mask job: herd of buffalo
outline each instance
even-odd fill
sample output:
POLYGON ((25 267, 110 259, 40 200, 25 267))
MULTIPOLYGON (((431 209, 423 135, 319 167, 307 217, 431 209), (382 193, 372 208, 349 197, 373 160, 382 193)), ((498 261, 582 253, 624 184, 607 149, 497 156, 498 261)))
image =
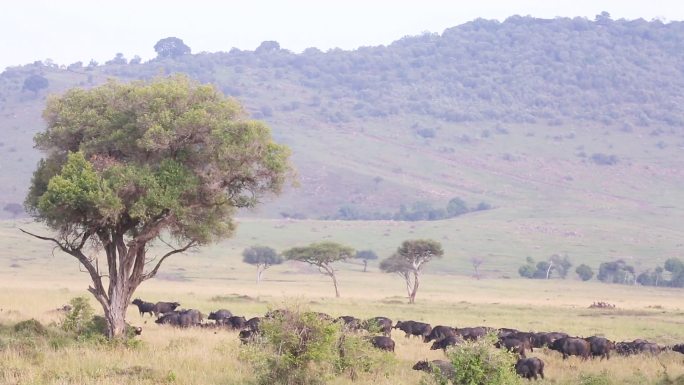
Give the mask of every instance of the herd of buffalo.
MULTIPOLYGON (((669 346, 663 346, 642 339, 626 342, 615 342, 601 336, 583 337, 574 337, 562 332, 525 332, 514 329, 504 328, 496 329, 484 326, 459 328, 441 325, 433 326, 427 323, 414 321, 399 321, 395 323, 387 317, 379 317, 363 320, 350 316, 332 317, 324 313, 315 313, 316 317, 343 324, 347 331, 366 331, 371 333, 368 338, 373 347, 394 353, 395 343, 391 338, 392 329, 398 329, 404 332, 406 337, 420 337, 424 343, 431 343, 431 350, 446 350, 463 342, 477 340, 493 332, 499 339, 494 345, 498 348, 504 348, 520 356, 514 368, 521 377, 531 379, 544 378, 544 361, 535 357, 527 357, 527 352, 533 352, 535 348, 546 347, 560 353, 564 359, 570 356, 578 356, 585 360, 591 358, 609 359, 612 351, 625 356, 636 354, 658 354, 666 349, 684 354, 684 344, 669 346)), ((132 303, 138 307, 141 316, 148 313, 157 317, 155 323, 183 327, 224 328, 239 331, 239 339, 245 344, 250 342, 259 335, 261 317, 246 318, 242 316, 233 315, 229 310, 223 309, 211 312, 207 318, 214 323, 203 323, 203 313, 195 309, 175 310, 181 305, 177 302, 163 302, 151 303, 136 298, 132 303)), ((442 360, 418 361, 412 369, 430 372, 438 371, 448 378, 453 378, 454 368, 449 361, 442 360)), ((275 310, 267 313, 264 317, 268 318, 287 310, 275 310)))

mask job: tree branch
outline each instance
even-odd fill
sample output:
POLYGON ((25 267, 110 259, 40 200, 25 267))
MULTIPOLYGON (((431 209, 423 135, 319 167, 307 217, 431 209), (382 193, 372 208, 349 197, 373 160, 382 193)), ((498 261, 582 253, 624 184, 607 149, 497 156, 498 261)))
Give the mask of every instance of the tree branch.
POLYGON ((142 275, 142 281, 149 279, 155 276, 158 270, 165 259, 172 255, 184 252, 198 244, 194 239, 187 244, 183 247, 179 249, 175 249, 169 252, 162 256, 153 269, 149 272, 142 275))

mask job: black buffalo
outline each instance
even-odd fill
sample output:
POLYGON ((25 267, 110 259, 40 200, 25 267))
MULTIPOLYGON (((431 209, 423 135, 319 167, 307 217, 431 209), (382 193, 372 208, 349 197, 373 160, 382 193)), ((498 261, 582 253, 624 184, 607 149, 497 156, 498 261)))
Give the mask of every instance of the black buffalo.
POLYGON ((340 316, 334 321, 339 323, 343 324, 345 329, 349 330, 353 330, 355 331, 361 329, 362 324, 361 320, 352 316, 340 316))
POLYGON ((390 352, 394 352, 395 344, 395 343, 390 337, 382 336, 375 336, 370 338, 370 341, 373 347, 390 352))
POLYGON ((243 330, 239 332, 239 338, 242 344, 247 344, 252 342, 257 338, 259 334, 257 331, 251 330, 243 330))
POLYGON ((175 311, 176 308, 180 306, 180 303, 176 302, 158 302, 154 305, 153 310, 154 314, 158 317, 161 315, 175 311))
POLYGON ((615 343, 603 337, 593 336, 585 339, 590 343, 590 347, 591 355, 594 357, 600 356, 602 360, 603 358, 610 359, 610 351, 615 349, 615 343))
POLYGON ((529 342, 527 342, 510 336, 502 339, 498 341, 495 345, 495 347, 500 348, 504 348, 508 351, 519 354, 522 358, 526 357, 526 352, 529 342))
POLYGON ((246 321, 244 325, 244 328, 254 331, 259 331, 260 329, 261 318, 259 317, 253 317, 246 321))
POLYGON ((678 352, 682 354, 684 354, 684 344, 676 344, 678 345, 674 345, 672 348, 673 351, 678 352))
POLYGON ((445 351, 448 347, 458 345, 464 342, 463 338, 457 335, 451 335, 444 338, 433 343, 430 349, 435 350, 441 349, 445 351))
POLYGON ((456 329, 448 326, 438 325, 431 329, 431 331, 428 335, 424 337, 424 342, 437 341, 441 340, 449 336, 456 336, 456 329))
POLYGON ((568 337, 568 334, 560 332, 542 332, 533 334, 532 342, 533 346, 537 348, 542 348, 546 346, 550 346, 556 340, 562 338, 568 337))
POLYGON ((422 322, 412 321, 397 321, 393 329, 399 329, 405 332, 405 337, 408 338, 411 336, 418 336, 424 338, 429 335, 432 330, 431 325, 422 322))
POLYGON ((181 327, 185 328, 186 327, 196 326, 200 324, 202 319, 202 314, 198 310, 190 309, 189 310, 179 311, 174 311, 166 313, 156 320, 155 322, 159 324, 168 324, 174 326, 181 327))
POLYGON ((454 381, 455 377, 455 370, 453 365, 451 362, 443 360, 437 360, 429 361, 425 360, 423 361, 419 361, 413 366, 413 370, 420 370, 432 374, 438 371, 440 375, 449 380, 454 381))
POLYGON ((529 358, 522 358, 517 361, 515 365, 515 369, 517 374, 522 377, 531 380, 532 378, 536 380, 539 376, 544 380, 544 363, 541 359, 534 357, 529 358))
POLYGON ((217 324, 221 324, 225 322, 225 320, 233 315, 229 310, 223 309, 221 309, 214 312, 211 312, 208 317, 209 320, 214 320, 217 324))
POLYGON ((566 337, 554 341, 550 347, 550 349, 555 350, 562 353, 563 359, 566 359, 567 357, 572 355, 581 357, 583 359, 588 359, 591 353, 590 343, 584 339, 580 338, 572 337, 566 337))
POLYGON ((473 341, 480 339, 493 329, 485 327, 466 327, 464 328, 457 328, 456 333, 458 334, 466 340, 473 341))
POLYGON ((226 318, 223 323, 223 325, 227 326, 231 329, 235 329, 237 330, 245 328, 245 327, 247 320, 242 316, 233 316, 226 318))
POLYGON ((363 328, 371 332, 381 332, 383 335, 388 337, 391 336, 392 324, 392 320, 386 317, 379 316, 367 320, 363 322, 363 328))
POLYGON ((143 313, 149 313, 152 317, 155 304, 153 303, 143 301, 139 298, 136 298, 132 303, 132 304, 137 306, 141 317, 145 314, 143 313))

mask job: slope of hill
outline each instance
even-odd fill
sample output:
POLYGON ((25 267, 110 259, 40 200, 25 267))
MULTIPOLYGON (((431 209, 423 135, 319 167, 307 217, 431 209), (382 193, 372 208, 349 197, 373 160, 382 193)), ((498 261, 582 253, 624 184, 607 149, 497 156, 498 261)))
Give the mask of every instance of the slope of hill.
POLYGON ((339 216, 340 211, 363 217, 381 216, 407 208, 443 207, 453 197, 461 197, 471 207, 484 200, 496 209, 476 216, 480 218, 491 216, 505 220, 535 219, 534 228, 567 216, 581 221, 598 218, 617 231, 624 225, 643 224, 682 234, 684 227, 684 110, 678 107, 684 104, 684 22, 613 21, 604 16, 594 21, 579 18, 546 20, 514 16, 503 22, 478 20, 435 34, 407 37, 385 46, 323 52, 311 47, 299 55, 280 48, 276 42, 265 42, 255 50, 205 53, 133 64, 119 64, 120 60, 97 66, 70 65, 68 69, 42 63, 10 68, 0 76, 0 126, 4 135, 0 141, 0 205, 22 201, 38 155, 32 148, 31 137, 44 126, 40 118, 45 96, 75 86, 92 86, 112 77, 127 81, 182 71, 203 82, 210 82, 242 101, 252 116, 270 122, 276 138, 292 147, 302 186, 250 215, 272 217, 282 215, 315 218, 339 216), (34 73, 49 79, 48 90, 21 90, 25 80, 34 73))

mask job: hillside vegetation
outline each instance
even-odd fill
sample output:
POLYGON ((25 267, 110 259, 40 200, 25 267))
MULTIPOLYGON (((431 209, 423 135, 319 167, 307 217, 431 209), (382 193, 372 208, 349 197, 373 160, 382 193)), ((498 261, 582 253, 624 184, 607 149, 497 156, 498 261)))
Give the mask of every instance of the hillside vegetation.
MULTIPOLYGON (((501 22, 480 19, 434 34, 405 37, 389 45, 347 51, 336 49, 325 52, 312 48, 298 54, 280 48, 278 42, 263 42, 256 50, 203 53, 160 58, 144 63, 118 55, 106 64, 59 66, 47 61, 11 68, 0 75, 0 206, 22 202, 39 154, 32 149, 32 136, 45 127, 40 117, 47 96, 75 86, 90 87, 112 77, 127 80, 148 78, 181 71, 203 82, 210 82, 242 102, 254 117, 268 121, 277 140, 292 147, 301 185, 257 212, 245 212, 244 216, 353 219, 394 218, 430 219, 430 212, 440 213, 454 197, 462 199, 469 213, 481 203, 492 209, 464 214, 455 221, 440 222, 448 233, 454 224, 493 229, 482 253, 510 252, 507 244, 493 240, 514 238, 515 243, 526 242, 527 235, 540 236, 543 250, 585 247, 593 253, 620 255, 644 254, 663 260, 669 255, 682 255, 682 244, 659 239, 681 239, 684 229, 684 129, 684 74, 684 23, 636 20, 612 20, 605 13, 592 21, 581 18, 539 19, 515 16, 501 22), (595 243, 573 242, 581 237, 595 238, 595 243), (524 233, 520 238, 510 231, 511 226, 524 233), (49 80, 45 86, 35 74, 49 80), (601 238, 596 231, 611 235, 601 238)), ((1 211, 4 219, 16 215, 11 211, 1 211)))

